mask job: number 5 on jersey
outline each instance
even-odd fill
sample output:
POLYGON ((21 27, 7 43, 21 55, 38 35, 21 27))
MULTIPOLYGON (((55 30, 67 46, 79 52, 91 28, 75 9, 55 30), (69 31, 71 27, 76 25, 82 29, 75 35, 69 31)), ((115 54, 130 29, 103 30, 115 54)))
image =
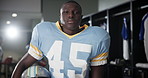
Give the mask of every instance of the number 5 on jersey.
MULTIPOLYGON (((75 67, 81 68, 82 69, 81 73, 82 72, 81 74, 76 74, 75 76, 75 70, 67 70, 68 75, 70 78, 74 77, 75 78, 76 75, 76 77, 80 77, 80 78, 84 76, 85 74, 84 70, 85 72, 87 68, 87 64, 86 60, 81 59, 77 59, 77 56, 78 52, 82 52, 87 53, 87 54, 91 52, 91 48, 92 46, 88 44, 76 43, 71 43, 70 53, 69 58, 71 64, 75 67)), ((61 41, 55 41, 51 47, 47 55, 48 61, 49 59, 49 64, 50 68, 54 69, 53 70, 53 74, 55 78, 61 77, 64 78, 64 74, 59 71, 63 69, 64 69, 64 61, 61 60, 62 48, 63 42, 61 41)))

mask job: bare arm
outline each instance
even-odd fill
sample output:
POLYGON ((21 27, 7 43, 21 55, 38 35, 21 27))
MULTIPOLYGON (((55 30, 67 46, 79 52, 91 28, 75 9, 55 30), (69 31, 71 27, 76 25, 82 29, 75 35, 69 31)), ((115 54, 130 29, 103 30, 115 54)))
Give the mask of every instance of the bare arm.
POLYGON ((11 78, 21 78, 21 76, 24 70, 28 68, 30 66, 35 62, 38 61, 30 55, 31 54, 26 53, 23 58, 19 61, 14 70, 12 74, 11 78))
POLYGON ((91 66, 90 78, 104 78, 104 76, 105 66, 91 66))

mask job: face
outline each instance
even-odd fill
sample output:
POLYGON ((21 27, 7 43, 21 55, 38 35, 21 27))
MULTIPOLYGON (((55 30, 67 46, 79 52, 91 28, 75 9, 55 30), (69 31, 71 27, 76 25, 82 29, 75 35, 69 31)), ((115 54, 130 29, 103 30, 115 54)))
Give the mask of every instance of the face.
POLYGON ((78 29, 81 22, 82 17, 82 13, 80 8, 77 4, 73 3, 67 3, 63 5, 60 11, 60 21, 62 25, 63 29, 70 30, 74 30, 78 29))

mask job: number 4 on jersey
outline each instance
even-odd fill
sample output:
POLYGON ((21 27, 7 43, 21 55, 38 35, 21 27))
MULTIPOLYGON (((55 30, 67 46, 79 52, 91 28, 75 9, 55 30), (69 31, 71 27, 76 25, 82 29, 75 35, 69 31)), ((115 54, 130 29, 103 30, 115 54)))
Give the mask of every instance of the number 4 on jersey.
MULTIPOLYGON (((71 63, 74 67, 77 67, 82 69, 82 73, 80 74, 76 74, 75 76, 75 70, 67 70, 68 76, 71 78, 77 76, 75 77, 80 77, 80 78, 84 76, 85 73, 83 72, 86 71, 87 67, 87 63, 86 60, 81 59, 77 59, 77 56, 78 52, 90 53, 91 51, 91 45, 79 43, 71 43, 71 45, 69 59, 71 63)), ((61 41, 55 41, 53 45, 51 47, 47 55, 48 61, 49 59, 49 64, 50 68, 54 69, 53 70, 53 73, 52 73, 54 76, 56 78, 61 77, 59 78, 63 77, 64 78, 64 74, 59 71, 63 69, 64 69, 64 61, 61 60, 62 46, 63 42, 61 41)))

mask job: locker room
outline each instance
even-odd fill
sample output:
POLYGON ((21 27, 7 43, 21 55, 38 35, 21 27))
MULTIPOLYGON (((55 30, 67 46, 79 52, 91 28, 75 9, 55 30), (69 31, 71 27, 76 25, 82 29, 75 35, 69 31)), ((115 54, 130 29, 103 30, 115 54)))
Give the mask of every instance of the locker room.
MULTIPOLYGON (((107 58, 107 62, 105 65, 104 74, 103 78, 148 78, 148 26, 148 1, 146 0, 73 0, 80 4, 82 8, 82 12, 83 18, 82 16, 81 26, 85 25, 92 26, 97 26, 104 29, 110 36, 110 42, 109 53, 107 58)), ((28 52, 30 45, 32 34, 34 27, 39 23, 45 21, 55 22, 59 20, 59 10, 61 6, 64 2, 71 1, 69 0, 14 0, 1 0, 0 3, 0 78, 11 78, 12 73, 14 69, 17 64, 26 53, 28 52), (10 29, 15 29, 13 30, 10 29)), ((26 76, 26 74, 38 71, 39 73, 42 69, 42 75, 47 75, 49 70, 48 71, 49 66, 47 58, 43 58, 43 63, 42 61, 36 64, 34 64, 34 69, 33 67, 24 72, 26 76), (38 65, 37 64, 41 65, 41 67, 37 67, 38 65)), ((24 74, 22 74, 22 78, 29 78, 27 77, 23 77, 24 74)), ((37 78, 39 77, 35 77, 33 78, 37 78)), ((28 77, 31 78, 33 77, 28 77)), ((49 78, 51 77, 46 77, 49 78)))

